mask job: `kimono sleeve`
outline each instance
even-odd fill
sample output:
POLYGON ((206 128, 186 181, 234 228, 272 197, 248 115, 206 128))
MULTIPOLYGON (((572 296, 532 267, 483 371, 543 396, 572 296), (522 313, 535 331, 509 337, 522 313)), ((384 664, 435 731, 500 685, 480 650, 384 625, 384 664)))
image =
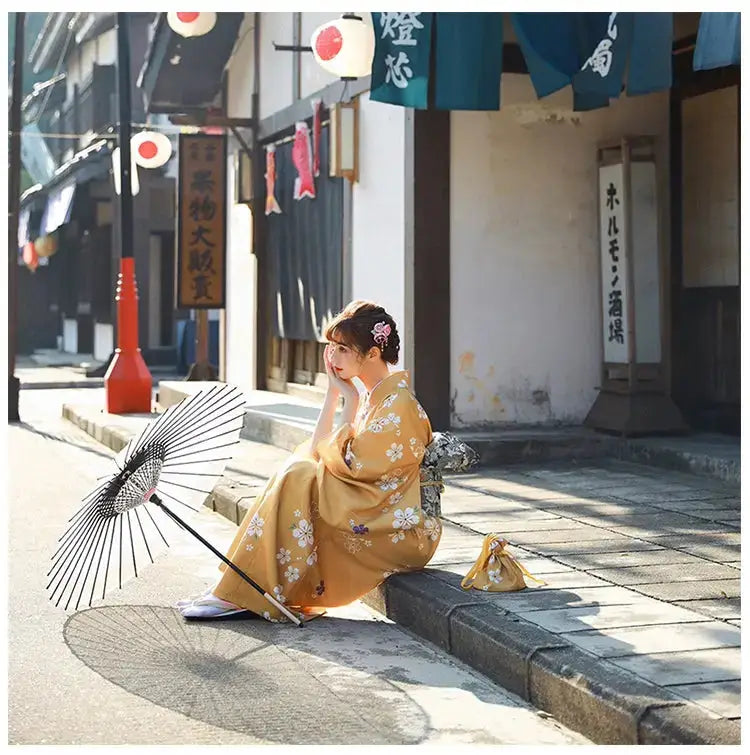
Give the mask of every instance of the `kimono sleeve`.
POLYGON ((366 424, 358 434, 351 425, 344 425, 317 446, 317 452, 329 471, 338 478, 367 483, 381 482, 395 475, 403 476, 421 463, 421 454, 414 453, 412 439, 416 440, 422 450, 429 441, 430 432, 429 423, 420 416, 416 400, 406 390, 395 395, 395 399, 385 400, 368 416, 366 424))

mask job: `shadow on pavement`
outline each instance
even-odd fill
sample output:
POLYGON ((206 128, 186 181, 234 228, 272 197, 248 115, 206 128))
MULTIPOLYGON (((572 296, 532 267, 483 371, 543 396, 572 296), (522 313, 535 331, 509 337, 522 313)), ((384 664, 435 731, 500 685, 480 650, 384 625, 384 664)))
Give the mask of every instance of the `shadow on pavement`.
POLYGON ((301 631, 297 627, 270 624, 260 619, 187 623, 174 608, 142 605, 124 605, 86 609, 70 617, 63 628, 66 644, 84 664, 114 684, 156 704, 210 724, 283 744, 417 744, 425 739, 431 729, 425 711, 394 681, 417 682, 399 671, 396 648, 391 647, 395 631, 386 624, 328 617, 301 631), (364 646, 379 646, 381 655, 394 654, 394 665, 384 673, 365 672, 356 661, 364 646), (335 729, 324 723, 336 720, 335 729))
POLYGON ((68 446, 74 446, 86 452, 109 459, 115 455, 113 451, 104 452, 97 449, 98 442, 92 440, 91 444, 80 442, 76 436, 59 433, 52 433, 27 422, 21 421, 15 425, 22 429, 40 436, 46 439, 58 442, 68 446))

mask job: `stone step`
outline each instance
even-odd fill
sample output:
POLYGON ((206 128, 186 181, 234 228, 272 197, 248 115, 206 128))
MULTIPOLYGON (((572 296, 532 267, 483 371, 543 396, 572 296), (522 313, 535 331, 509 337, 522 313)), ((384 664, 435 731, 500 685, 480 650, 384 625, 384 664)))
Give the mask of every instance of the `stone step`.
POLYGON ((620 459, 676 471, 682 471, 731 483, 741 484, 740 438, 706 433, 697 433, 692 435, 673 437, 643 438, 622 440, 616 447, 616 456, 620 459))
MULTIPOLYGON (((724 436, 698 434, 689 436, 625 439, 577 426, 548 428, 534 427, 480 431, 456 429, 453 433, 478 452, 482 466, 500 466, 533 462, 593 458, 606 456, 677 471, 682 471, 739 484, 740 480, 740 440, 724 436)), ((240 437, 269 444, 291 451, 312 436, 320 409, 320 388, 315 386, 299 386, 305 395, 267 391, 248 391, 244 426, 240 437)), ((165 407, 211 384, 198 381, 160 381, 158 403, 165 407)))
MULTIPOLYGON (((289 394, 267 391, 248 391, 246 395, 246 406, 244 424, 241 434, 242 438, 273 445, 291 451, 299 445, 312 437, 320 410, 320 405, 314 401, 289 394)), ((158 404, 165 408, 180 401, 193 393, 211 386, 211 382, 191 381, 164 381, 159 384, 158 404)))
MULTIPOLYGON (((491 432, 454 431, 460 437, 480 454, 481 463, 487 466, 569 458, 585 458, 609 454, 618 440, 584 428, 529 428, 491 432)), ((246 394, 248 400, 241 437, 259 442, 268 443, 291 451, 312 436, 321 406, 314 392, 308 393, 309 399, 297 395, 267 391, 252 391, 246 394)), ((165 407, 210 384, 197 381, 164 381, 160 383, 158 403, 165 407)))
POLYGON ((481 465, 496 466, 531 462, 589 458, 611 455, 618 442, 617 439, 579 427, 550 429, 539 427, 520 429, 479 432, 456 430, 453 433, 479 453, 481 465))
POLYGON ((286 393, 290 396, 303 399, 319 406, 323 405, 327 389, 323 387, 315 385, 305 385, 293 383, 286 383, 286 393))

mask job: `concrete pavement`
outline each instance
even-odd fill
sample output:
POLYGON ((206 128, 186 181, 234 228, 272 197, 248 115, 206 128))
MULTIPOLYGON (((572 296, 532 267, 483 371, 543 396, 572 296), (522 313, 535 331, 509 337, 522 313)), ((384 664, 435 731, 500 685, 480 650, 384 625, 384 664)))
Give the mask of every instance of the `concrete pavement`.
MULTIPOLYGON (((215 557, 188 535, 176 539, 169 553, 93 608, 67 614, 48 601, 44 586, 50 557, 68 519, 107 468, 114 453, 59 416, 62 403, 69 400, 96 413, 103 404, 103 391, 21 390, 21 424, 9 426, 10 457, 8 646, 9 650, 8 724, 10 744, 455 744, 585 744, 585 740, 453 658, 358 603, 319 619, 302 630, 252 619, 186 624, 172 606, 176 599, 195 594, 211 584, 217 572, 215 557)), ((236 527, 207 508, 193 520, 197 529, 220 549, 227 547, 236 527)))
MULTIPOLYGON (((735 743, 739 741, 740 695, 740 567, 739 486, 727 482, 608 459, 579 464, 564 462, 495 469, 450 478, 443 501, 444 534, 435 558, 423 573, 392 578, 364 599, 394 620, 421 635, 600 743, 735 743), (546 585, 510 595, 461 591, 459 581, 477 555, 486 532, 501 532, 513 545, 513 551, 546 585)), ((240 521, 256 494, 287 452, 243 439, 227 474, 206 503, 235 523, 240 521)), ((113 448, 121 447, 146 418, 111 417, 76 406, 65 408, 67 417, 113 448)))

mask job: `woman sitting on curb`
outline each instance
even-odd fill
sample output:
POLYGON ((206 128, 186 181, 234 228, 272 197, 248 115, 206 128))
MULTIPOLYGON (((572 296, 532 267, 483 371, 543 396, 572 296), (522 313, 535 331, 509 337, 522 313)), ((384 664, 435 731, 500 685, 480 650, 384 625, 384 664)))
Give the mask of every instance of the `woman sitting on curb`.
MULTIPOLYGON (((388 370, 398 361, 400 341, 394 319, 373 302, 353 301, 334 319, 326 331, 325 363, 329 386, 312 440, 300 446, 270 481, 244 517, 226 557, 289 608, 309 614, 356 601, 393 573, 419 570, 428 563, 437 547, 441 533, 440 518, 426 514, 420 504, 420 465, 432 435, 429 419, 410 389, 407 372, 388 370), (339 397, 344 399, 341 426, 331 431, 339 397), (365 385, 366 393, 360 396, 352 380, 355 376, 365 385)), ((273 622, 287 619, 241 578, 222 564, 223 577, 199 599, 178 603, 182 616, 193 619, 217 618, 248 610, 273 622)))

